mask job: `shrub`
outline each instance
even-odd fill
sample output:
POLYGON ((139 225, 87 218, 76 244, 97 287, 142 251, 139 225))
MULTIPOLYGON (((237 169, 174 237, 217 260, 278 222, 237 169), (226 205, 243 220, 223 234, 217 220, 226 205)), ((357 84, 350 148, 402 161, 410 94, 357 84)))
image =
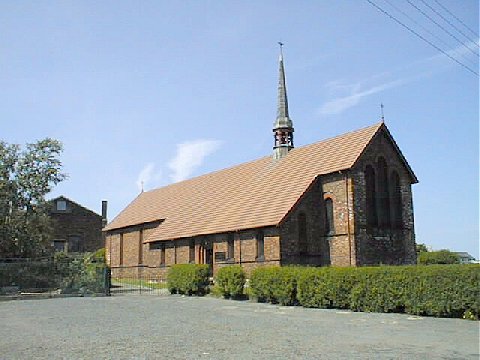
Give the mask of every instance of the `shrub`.
POLYGON ((265 302, 278 303, 282 305, 290 305, 296 303, 298 267, 259 267, 252 272, 250 280, 250 294, 260 302, 265 302))
POLYGON ((420 266, 395 266, 355 268, 305 268, 298 270, 297 297, 300 304, 306 307, 331 308, 343 308, 358 311, 387 312, 405 312, 410 314, 449 317, 460 317, 478 319, 480 311, 480 265, 433 265, 428 267, 420 266))
POLYGON ((241 267, 237 265, 232 266, 228 266, 220 268, 217 274, 215 281, 217 287, 222 296, 226 297, 237 298, 243 295, 243 293, 245 282, 245 273, 241 267))
POLYGON ((353 268, 305 268, 300 271, 298 277, 297 291, 298 291, 297 297, 300 304, 306 307, 329 308, 335 308, 346 309, 350 308, 351 296, 351 289, 358 283, 357 274, 353 268))
POLYGON ((458 255, 448 250, 439 250, 441 251, 424 252, 420 252, 418 256, 418 264, 424 265, 441 264, 457 264, 461 262, 458 255))
POLYGON ((175 293, 191 295, 193 294, 204 295, 207 291, 209 283, 209 265, 191 264, 177 264, 179 265, 174 265, 169 269, 168 276, 168 288, 171 294, 175 293))

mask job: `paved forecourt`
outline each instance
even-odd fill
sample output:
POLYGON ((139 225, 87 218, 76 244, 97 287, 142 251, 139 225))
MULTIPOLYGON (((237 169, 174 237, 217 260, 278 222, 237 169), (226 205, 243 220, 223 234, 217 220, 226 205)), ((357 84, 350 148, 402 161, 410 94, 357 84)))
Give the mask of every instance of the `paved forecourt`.
POLYGON ((399 314, 380 314, 286 307, 242 301, 233 301, 204 297, 131 295, 114 297, 63 298, 39 300, 0 301, 0 359, 248 359, 479 359, 479 323, 465 320, 428 318, 399 314))

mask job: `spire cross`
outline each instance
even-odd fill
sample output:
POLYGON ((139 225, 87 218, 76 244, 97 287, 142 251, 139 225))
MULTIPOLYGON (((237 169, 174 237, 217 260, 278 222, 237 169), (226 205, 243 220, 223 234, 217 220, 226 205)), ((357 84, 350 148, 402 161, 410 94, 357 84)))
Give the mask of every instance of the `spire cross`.
POLYGON ((383 123, 385 119, 384 118, 384 106, 382 102, 380 106, 381 108, 381 119, 383 123))

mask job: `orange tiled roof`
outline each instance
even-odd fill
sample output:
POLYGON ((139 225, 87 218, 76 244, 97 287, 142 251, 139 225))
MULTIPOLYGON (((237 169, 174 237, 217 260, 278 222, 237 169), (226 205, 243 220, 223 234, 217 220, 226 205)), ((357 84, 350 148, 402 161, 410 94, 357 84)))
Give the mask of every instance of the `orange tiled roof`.
POLYGON ((351 168, 371 140, 384 124, 378 124, 316 143, 291 150, 287 156, 276 162, 270 156, 143 193, 133 200, 104 230, 111 230, 158 220, 164 220, 145 242, 172 239, 276 225, 280 223, 317 176, 351 168))

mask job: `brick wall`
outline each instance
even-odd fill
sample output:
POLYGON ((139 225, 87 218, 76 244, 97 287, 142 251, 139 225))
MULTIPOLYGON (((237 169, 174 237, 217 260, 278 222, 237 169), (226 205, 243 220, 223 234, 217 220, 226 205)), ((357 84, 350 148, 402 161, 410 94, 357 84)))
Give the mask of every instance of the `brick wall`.
POLYGON ((320 177, 311 186, 280 227, 281 233, 282 264, 298 264, 323 266, 327 265, 342 266, 354 265, 353 234, 348 237, 349 223, 353 224, 353 195, 349 193, 347 202, 347 187, 352 181, 341 172, 320 177), (307 242, 306 251, 302 252, 299 237, 299 217, 301 213, 305 214, 307 226, 307 242), (328 197, 333 201, 333 229, 327 234, 325 227, 325 201, 328 197))
POLYGON ((212 256, 213 274, 217 272, 220 267, 235 264, 241 264, 248 273, 257 266, 274 265, 280 265, 280 242, 277 228, 264 228, 264 258, 260 260, 256 258, 257 251, 256 230, 249 230, 234 233, 234 259, 215 259, 215 253, 227 253, 228 249, 227 241, 228 234, 218 234, 196 237, 192 239, 180 239, 172 241, 164 241, 165 251, 165 264, 160 263, 161 249, 153 249, 149 243, 143 244, 141 259, 139 253, 140 232, 143 228, 143 239, 147 239, 154 227, 148 229, 140 227, 133 227, 125 230, 108 233, 106 237, 106 252, 107 260, 112 268, 112 277, 136 277, 142 274, 151 278, 165 279, 169 267, 175 264, 184 264, 189 263, 190 255, 190 243, 193 239, 195 246, 195 263, 200 263, 202 257, 205 264, 207 260, 205 254, 201 256, 200 251, 212 250, 212 256))
POLYGON ((83 251, 88 252, 96 251, 104 246, 104 241, 102 235, 102 217, 99 215, 64 198, 54 199, 66 201, 66 210, 56 210, 56 201, 52 201, 52 207, 50 213, 50 217, 52 220, 55 240, 62 240, 66 242, 68 251, 68 240, 73 236, 79 238, 81 242, 83 251))
POLYGON ((411 178, 401 159, 389 139, 384 133, 380 132, 372 141, 352 171, 353 185, 355 192, 355 227, 357 259, 359 265, 384 264, 416 264, 413 204, 412 199, 411 178), (397 229, 391 228, 372 228, 367 226, 366 191, 364 171, 367 165, 375 166, 380 156, 386 160, 389 178, 393 170, 398 173, 400 180, 400 187, 402 210, 401 228, 397 229))

